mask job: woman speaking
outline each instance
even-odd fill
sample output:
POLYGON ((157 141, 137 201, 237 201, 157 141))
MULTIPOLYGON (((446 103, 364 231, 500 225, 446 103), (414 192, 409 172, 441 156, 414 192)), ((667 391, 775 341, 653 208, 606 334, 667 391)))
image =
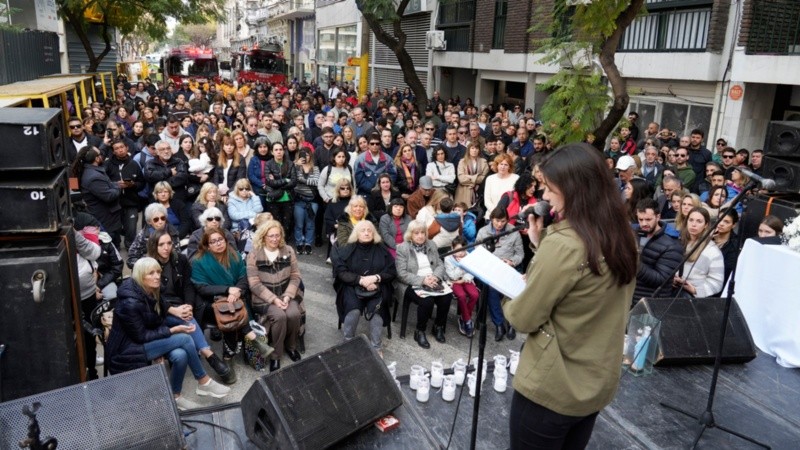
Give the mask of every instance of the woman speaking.
POLYGON ((529 233, 532 244, 539 248, 527 271, 525 290, 503 306, 505 316, 514 328, 528 335, 513 384, 515 390, 510 413, 511 448, 584 448, 589 441, 598 412, 613 400, 620 376, 621 350, 637 267, 636 244, 619 191, 600 153, 589 144, 567 144, 553 153, 540 164, 545 186, 544 197, 552 206, 557 222, 548 227, 540 243, 541 220, 530 219, 529 233))

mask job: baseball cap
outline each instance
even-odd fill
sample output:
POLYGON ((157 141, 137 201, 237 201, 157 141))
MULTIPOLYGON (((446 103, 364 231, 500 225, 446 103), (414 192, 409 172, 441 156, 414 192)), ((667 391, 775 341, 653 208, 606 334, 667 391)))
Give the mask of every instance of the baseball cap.
POLYGON ((433 187, 432 181, 431 177, 427 176, 424 176, 420 178, 419 183, 420 188, 425 189, 432 189, 433 187))
POLYGON ((635 162, 634 158, 628 155, 623 155, 617 160, 616 169, 624 171, 636 166, 636 162, 635 162))

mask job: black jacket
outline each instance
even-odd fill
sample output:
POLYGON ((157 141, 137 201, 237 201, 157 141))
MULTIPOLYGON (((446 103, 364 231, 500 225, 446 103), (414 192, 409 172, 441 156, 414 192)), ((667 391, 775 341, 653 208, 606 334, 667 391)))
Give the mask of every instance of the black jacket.
POLYGON ((149 364, 144 351, 143 345, 148 342, 169 337, 171 333, 169 328, 164 323, 168 306, 163 300, 157 300, 151 296, 147 295, 144 291, 131 277, 123 281, 118 291, 118 301, 114 311, 114 318, 111 330, 105 350, 109 372, 114 374, 132 370, 143 367, 149 364), (155 303, 160 301, 161 314, 155 312, 155 303))
POLYGON ((145 185, 143 173, 138 163, 128 156, 123 160, 119 159, 112 155, 110 158, 105 161, 105 169, 109 179, 113 182, 117 182, 123 180, 128 180, 133 181, 134 185, 130 188, 122 189, 119 200, 121 207, 125 208, 136 207, 140 207, 140 198, 138 193, 145 185))
MULTIPOLYGON (((373 215, 378 223, 382 216, 389 212, 383 198, 380 190, 372 190, 367 201, 367 206, 369 213, 373 215)), ((390 199, 401 198, 401 193, 397 189, 393 189, 390 194, 390 199)))
POLYGON ((290 199, 293 199, 294 189, 297 183, 297 174, 294 165, 291 161, 284 159, 283 163, 280 165, 273 159, 266 162, 265 175, 266 184, 265 189, 265 194, 267 202, 273 202, 279 200, 285 193, 288 194, 290 199))
POLYGON ((346 306, 354 304, 355 292, 360 276, 377 274, 381 277, 380 285, 382 300, 380 312, 385 327, 390 323, 390 309, 393 290, 392 282, 397 276, 395 261, 383 245, 379 244, 366 244, 356 243, 343 246, 334 245, 331 249, 331 259, 333 268, 334 288, 337 294, 336 299, 337 312, 339 317, 339 324, 343 323, 344 317, 349 311, 346 306))
POLYGON ((102 289, 122 278, 123 266, 123 262, 120 254, 107 235, 101 234, 100 239, 101 255, 97 260, 97 269, 99 276, 96 283, 98 288, 102 289))
MULTIPOLYGON (((187 257, 180 253, 175 252, 166 263, 159 262, 162 268, 161 295, 164 302, 171 306, 179 306, 185 304, 196 306, 196 295, 194 286, 191 280, 191 266, 187 257)), ((194 314, 198 317, 202 317, 202 312, 195 309, 194 314)))
MULTIPOLYGON (((654 291, 669 278, 673 276, 683 258, 683 247, 676 235, 677 231, 670 227, 661 220, 658 225, 662 228, 640 250, 640 260, 633 300, 634 304, 644 297, 651 297, 654 291)), ((667 282, 667 286, 659 293, 663 296, 668 296, 672 293, 671 282, 667 282)), ((634 224, 634 230, 638 232, 639 226, 634 224)))
POLYGON ((103 167, 92 165, 86 165, 82 174, 80 182, 80 188, 84 202, 86 203, 88 212, 94 216, 102 225, 105 230, 110 233, 116 232, 122 229, 121 210, 119 199, 121 192, 116 183, 110 180, 103 167))
POLYGON ((188 169, 186 163, 177 157, 173 156, 165 163, 158 157, 150 159, 145 163, 144 176, 146 181, 149 185, 152 193, 155 184, 161 181, 167 181, 174 190, 174 198, 183 201, 185 198, 185 189, 188 182, 188 169), (176 169, 176 173, 174 176, 171 171, 172 167, 176 169))
MULTIPOLYGON (((232 164, 227 170, 227 185, 229 189, 229 193, 233 191, 236 182, 240 179, 247 178, 247 166, 243 158, 239 166, 235 168, 232 164)), ((213 171, 214 175, 214 183, 218 185, 223 184, 225 168, 217 166, 213 171)))
MULTIPOLYGON (((78 152, 74 143, 72 136, 67 136, 66 140, 67 140, 66 146, 68 163, 71 165, 77 158, 77 154, 78 152)), ((90 147, 94 147, 99 148, 103 143, 102 139, 93 135, 87 133, 83 133, 88 140, 87 142, 90 147)))

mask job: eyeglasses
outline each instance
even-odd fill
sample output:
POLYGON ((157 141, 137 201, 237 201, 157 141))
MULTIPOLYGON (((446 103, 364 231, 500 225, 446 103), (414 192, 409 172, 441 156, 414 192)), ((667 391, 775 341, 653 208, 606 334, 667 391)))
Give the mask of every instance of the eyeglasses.
POLYGON ((676 154, 676 157, 683 158, 685 158, 689 156, 686 154, 676 154))
POLYGON ((428 131, 433 131, 434 129, 435 128, 430 128, 426 127, 425 130, 428 131))
POLYGON ((458 134, 466 134, 466 131, 458 131, 458 134))
POLYGON ((726 144, 722 142, 719 142, 715 144, 718 146, 725 146, 726 144))
POLYGON ((380 142, 369 142, 369 146, 376 146, 380 145, 380 142))
POLYGON ((205 219, 209 222, 214 221, 218 222, 221 221, 222 218, 218 216, 213 216, 215 217, 208 217, 205 219))
POLYGON ((246 187, 242 188, 239 188, 239 191, 251 191, 251 189, 246 187))
POLYGON ((82 124, 79 124, 75 125, 69 125, 69 128, 72 129, 77 129, 82 128, 83 125, 82 124))
POLYGON ((224 238, 217 238, 219 239, 209 240, 209 244, 211 245, 215 245, 226 242, 224 238))
POLYGON ((725 159, 733 159, 734 157, 734 155, 723 155, 722 158, 725 159))
POLYGON ((340 187, 339 190, 342 191, 349 191, 352 189, 349 187, 340 187))
POLYGON ((166 217, 164 216, 160 216, 158 217, 154 217, 150 220, 152 220, 152 222, 157 223, 164 221, 166 221, 166 217))

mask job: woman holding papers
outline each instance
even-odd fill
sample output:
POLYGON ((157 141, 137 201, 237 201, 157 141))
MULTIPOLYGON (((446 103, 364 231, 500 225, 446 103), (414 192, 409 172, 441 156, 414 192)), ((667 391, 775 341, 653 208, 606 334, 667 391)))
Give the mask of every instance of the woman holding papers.
POLYGON ((511 325, 528 336, 513 383, 515 389, 510 414, 511 448, 584 448, 589 441, 598 412, 612 401, 618 386, 621 360, 620 354, 637 268, 636 244, 618 188, 598 151, 588 144, 568 144, 549 155, 540 166, 545 182, 544 198, 552 205, 552 211, 559 220, 548 228, 546 236, 539 242, 542 222, 531 215, 529 230, 531 241, 538 249, 526 275, 526 287, 521 294, 505 304, 503 310, 511 325))
MULTIPOLYGON (((496 328, 495 341, 501 341, 507 336, 509 340, 514 340, 517 335, 513 325, 508 325, 505 319, 501 305, 502 294, 495 289, 487 286, 488 305, 492 321, 496 328)), ((501 237, 495 243, 493 254, 511 267, 516 267, 522 262, 524 255, 522 240, 518 231, 501 237)), ((479 230, 475 241, 481 241, 491 236, 513 229, 513 226, 508 223, 509 219, 507 210, 503 206, 499 206, 490 212, 490 222, 479 230)))

